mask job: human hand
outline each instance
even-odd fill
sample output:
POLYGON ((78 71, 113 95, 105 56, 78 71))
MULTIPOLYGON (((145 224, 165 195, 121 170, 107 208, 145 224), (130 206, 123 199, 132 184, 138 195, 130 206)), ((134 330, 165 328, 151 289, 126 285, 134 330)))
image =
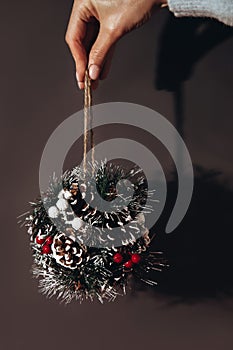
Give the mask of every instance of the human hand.
POLYGON ((107 75, 110 68, 111 61, 115 44, 122 36, 133 29, 138 27, 147 21, 150 17, 155 7, 166 3, 166 0, 75 0, 74 3, 66 35, 66 41, 70 49, 74 59, 76 67, 76 75, 79 88, 83 90, 84 86, 85 71, 88 66, 90 78, 94 81, 93 88, 97 86, 99 78, 104 79, 107 75))

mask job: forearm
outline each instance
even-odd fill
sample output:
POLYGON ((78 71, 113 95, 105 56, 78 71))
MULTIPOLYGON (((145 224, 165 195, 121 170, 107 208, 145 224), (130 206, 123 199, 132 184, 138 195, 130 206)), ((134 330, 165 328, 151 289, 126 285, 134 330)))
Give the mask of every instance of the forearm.
POLYGON ((174 13, 178 17, 190 16, 193 17, 209 17, 217 19, 222 22, 228 25, 233 26, 233 0, 167 0, 170 11, 174 13))

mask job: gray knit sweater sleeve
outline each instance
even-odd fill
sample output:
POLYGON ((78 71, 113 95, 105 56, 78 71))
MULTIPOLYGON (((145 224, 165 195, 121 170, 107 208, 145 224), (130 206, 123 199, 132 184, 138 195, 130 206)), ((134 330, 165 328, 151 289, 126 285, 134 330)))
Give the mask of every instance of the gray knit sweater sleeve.
POLYGON ((217 19, 222 22, 228 25, 233 26, 233 0, 168 0, 168 5, 170 10, 178 17, 188 16, 197 17, 209 17, 217 19))

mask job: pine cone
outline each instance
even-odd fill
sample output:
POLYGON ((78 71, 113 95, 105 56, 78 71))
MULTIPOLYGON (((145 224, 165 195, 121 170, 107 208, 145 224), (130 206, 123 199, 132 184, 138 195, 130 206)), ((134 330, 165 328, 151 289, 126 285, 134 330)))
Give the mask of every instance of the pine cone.
POLYGON ((83 260, 83 256, 85 252, 84 250, 79 244, 68 237, 63 233, 59 233, 54 237, 54 241, 51 248, 52 248, 53 256, 58 264, 59 264, 67 268, 74 269, 79 265, 81 264, 83 260))

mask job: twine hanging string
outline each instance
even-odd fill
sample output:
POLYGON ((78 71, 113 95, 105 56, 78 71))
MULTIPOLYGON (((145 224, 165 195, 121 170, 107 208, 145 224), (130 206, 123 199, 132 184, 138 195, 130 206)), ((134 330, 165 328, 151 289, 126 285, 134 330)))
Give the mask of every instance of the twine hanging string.
POLYGON ((91 151, 91 153, 92 175, 94 172, 94 135, 92 127, 93 116, 92 111, 92 103, 91 84, 91 80, 89 76, 88 70, 87 69, 85 73, 84 92, 84 133, 83 162, 84 174, 86 173, 87 167, 87 156, 88 146, 90 147, 91 151))

